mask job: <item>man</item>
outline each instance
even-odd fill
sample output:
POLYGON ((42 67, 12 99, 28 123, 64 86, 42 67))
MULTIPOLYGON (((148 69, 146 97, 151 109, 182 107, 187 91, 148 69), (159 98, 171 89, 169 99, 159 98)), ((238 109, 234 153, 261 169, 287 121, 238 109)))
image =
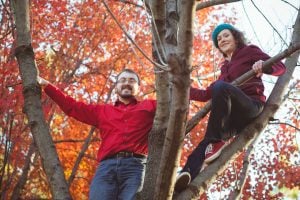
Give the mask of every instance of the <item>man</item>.
POLYGON ((146 162, 146 157, 148 149, 148 134, 151 130, 156 108, 156 100, 149 100, 137 101, 135 97, 139 90, 139 86, 140 82, 139 77, 135 72, 129 69, 125 69, 118 75, 117 79, 116 92, 119 98, 114 105, 92 105, 79 102, 64 94, 57 88, 41 77, 38 77, 38 83, 44 86, 44 90, 49 97, 52 98, 67 115, 87 124, 97 127, 100 131, 100 135, 102 140, 97 157, 100 162, 93 179, 90 187, 89 200, 113 200, 117 199, 130 200, 135 198, 137 192, 141 191, 142 188, 146 162))

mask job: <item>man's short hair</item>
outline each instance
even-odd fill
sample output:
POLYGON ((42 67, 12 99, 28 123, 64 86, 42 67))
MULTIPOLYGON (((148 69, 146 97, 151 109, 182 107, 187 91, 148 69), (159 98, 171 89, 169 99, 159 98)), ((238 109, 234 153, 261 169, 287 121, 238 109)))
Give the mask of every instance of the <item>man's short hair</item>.
POLYGON ((130 69, 126 69, 128 68, 124 69, 117 75, 117 82, 118 80, 120 75, 125 72, 135 74, 138 80, 138 82, 137 82, 139 86, 140 84, 140 80, 139 76, 134 70, 130 69))

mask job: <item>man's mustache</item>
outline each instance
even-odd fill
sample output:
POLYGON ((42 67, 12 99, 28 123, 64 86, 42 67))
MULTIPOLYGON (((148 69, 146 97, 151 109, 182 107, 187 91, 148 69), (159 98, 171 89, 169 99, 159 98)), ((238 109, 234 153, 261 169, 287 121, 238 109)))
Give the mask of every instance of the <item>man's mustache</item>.
POLYGON ((125 85, 121 87, 121 90, 125 89, 132 90, 133 90, 132 86, 128 85, 125 85))

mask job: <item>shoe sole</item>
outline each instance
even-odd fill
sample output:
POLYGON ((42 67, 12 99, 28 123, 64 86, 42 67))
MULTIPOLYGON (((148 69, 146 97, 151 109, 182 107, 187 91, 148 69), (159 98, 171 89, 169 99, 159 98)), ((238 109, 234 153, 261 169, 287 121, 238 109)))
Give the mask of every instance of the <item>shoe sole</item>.
POLYGON ((174 186, 175 191, 180 192, 187 188, 187 187, 190 182, 190 176, 186 175, 185 175, 183 176, 182 176, 178 179, 176 180, 175 187, 174 186))
POLYGON ((210 157, 204 160, 204 163, 209 163, 213 161, 220 156, 221 153, 225 147, 229 145, 229 144, 230 143, 226 144, 221 148, 214 154, 210 157))

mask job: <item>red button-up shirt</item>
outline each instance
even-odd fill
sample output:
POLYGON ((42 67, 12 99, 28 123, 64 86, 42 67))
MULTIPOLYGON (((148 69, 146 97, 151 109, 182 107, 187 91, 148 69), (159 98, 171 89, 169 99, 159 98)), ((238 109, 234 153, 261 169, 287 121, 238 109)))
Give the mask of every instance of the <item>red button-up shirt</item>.
POLYGON ((102 142, 98 151, 97 157, 99 161, 120 151, 126 151, 141 154, 148 154, 148 134, 152 127, 154 117, 156 108, 156 100, 148 100, 138 101, 134 99, 132 102, 126 105, 118 101, 115 105, 103 104, 97 105, 87 104, 82 102, 76 101, 72 98, 66 95, 53 85, 49 84, 44 89, 47 95, 55 101, 66 114, 84 123, 97 127, 100 131, 102 142))

